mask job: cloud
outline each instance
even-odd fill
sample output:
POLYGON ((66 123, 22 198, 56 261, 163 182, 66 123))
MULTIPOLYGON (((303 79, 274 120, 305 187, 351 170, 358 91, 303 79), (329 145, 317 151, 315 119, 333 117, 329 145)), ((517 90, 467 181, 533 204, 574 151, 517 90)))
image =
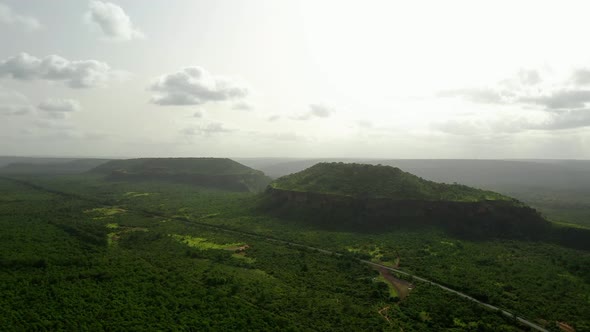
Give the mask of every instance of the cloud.
POLYGON ((562 91, 555 91, 550 95, 542 96, 523 97, 519 98, 519 101, 525 103, 529 103, 543 106, 549 109, 573 109, 584 108, 590 101, 590 90, 564 90, 562 91))
POLYGON ((222 123, 213 122, 205 126, 197 127, 191 127, 181 130, 181 133, 185 135, 192 136, 198 135, 203 136, 210 136, 215 134, 224 133, 234 132, 234 129, 229 129, 224 127, 222 123))
POLYGON ((546 121, 538 125, 531 126, 531 129, 553 130, 572 129, 586 127, 590 126, 590 109, 585 109, 583 110, 575 110, 560 112, 554 114, 546 121))
POLYGON ((266 119, 270 122, 273 122, 278 120, 282 117, 278 115, 272 115, 270 116, 266 119))
POLYGON ((235 110, 247 110, 245 111, 253 110, 254 108, 251 104, 241 101, 243 102, 237 102, 232 105, 232 109, 235 110))
POLYGON ((459 97, 475 103, 494 104, 500 104, 507 103, 514 96, 509 93, 503 93, 494 89, 490 88, 471 88, 467 89, 463 89, 447 90, 441 91, 436 95, 439 97, 459 97))
POLYGON ((324 104, 310 104, 309 107, 309 111, 303 114, 293 117, 292 118, 292 119, 297 120, 308 120, 314 118, 326 118, 330 117, 333 112, 333 108, 324 104))
POLYGON ((194 112, 193 117, 198 118, 202 118, 203 116, 203 112, 199 110, 198 110, 194 112))
POLYGON ((142 39, 146 37, 138 28, 134 26, 129 17, 120 6, 109 2, 97 1, 90 1, 89 9, 85 16, 86 22, 97 25, 105 36, 107 40, 116 41, 128 41, 134 39, 142 39))
POLYGON ((568 74, 567 79, 547 82, 543 81, 539 72, 535 70, 521 70, 514 77, 503 80, 490 87, 468 88, 440 91, 436 96, 441 97, 458 97, 475 103, 505 105, 530 106, 536 106, 547 111, 570 109, 584 109, 590 101, 590 91, 581 87, 590 83, 590 70, 584 69, 577 69, 568 74))
POLYGON ((30 30, 37 30, 42 28, 42 26, 37 19, 33 17, 20 15, 15 13, 11 8, 4 4, 0 3, 0 23, 11 25, 19 25, 24 27, 30 30))
POLYGON ((108 64, 95 60, 81 60, 71 61, 56 55, 49 55, 42 59, 30 55, 26 53, 21 53, 0 62, 0 77, 6 76, 21 80, 35 80, 39 79, 64 82, 68 86, 72 88, 88 88, 102 86, 109 80, 117 77, 121 73, 111 69, 108 64))
POLYGON ((38 107, 40 110, 52 113, 64 113, 75 112, 80 111, 81 107, 78 101, 70 99, 46 99, 39 104, 38 107))
POLYGON ((578 69, 573 72, 572 75, 571 79, 574 84, 581 86, 586 85, 590 85, 590 69, 581 68, 583 69, 578 69))
POLYGON ((539 72, 536 70, 520 70, 518 74, 519 82, 525 85, 536 85, 542 82, 541 76, 539 72))
POLYGON ((149 88, 152 91, 157 92, 151 97, 151 102, 160 105, 199 105, 211 102, 236 101, 248 96, 248 90, 236 83, 226 78, 214 76, 209 73, 201 67, 188 67, 174 73, 162 75, 153 81, 149 88))
POLYGON ((584 109, 582 110, 558 111, 545 113, 545 118, 541 120, 535 120, 524 117, 502 116, 490 119, 453 119, 443 122, 435 123, 431 125, 432 129, 443 132, 456 135, 474 136, 483 135, 516 133, 533 130, 541 130, 550 131, 583 128, 590 126, 590 109, 584 109))
POLYGON ((456 89, 444 90, 437 93, 437 97, 445 98, 448 97, 458 97, 474 103, 489 104, 509 104, 518 102, 521 97, 530 95, 532 93, 534 95, 540 91, 538 85, 543 82, 540 74, 537 70, 523 69, 511 78, 505 79, 494 85, 482 87, 476 87, 456 89))
POLYGON ((0 115, 24 115, 34 112, 34 107, 30 103, 27 97, 19 93, 13 91, 5 90, 0 87, 0 115))
POLYGON ((322 104, 310 104, 310 113, 313 115, 317 117, 326 118, 330 116, 332 112, 332 108, 322 104))

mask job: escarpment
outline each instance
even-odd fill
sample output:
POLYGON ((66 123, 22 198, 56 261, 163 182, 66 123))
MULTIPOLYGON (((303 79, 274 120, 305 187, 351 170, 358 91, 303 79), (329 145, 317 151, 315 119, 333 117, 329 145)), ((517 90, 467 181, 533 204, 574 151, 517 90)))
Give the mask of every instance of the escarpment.
POLYGON ((371 231, 399 227, 439 226, 455 234, 473 237, 507 236, 514 237, 531 237, 536 233, 543 232, 551 225, 537 211, 516 200, 496 193, 454 184, 450 185, 431 182, 391 167, 351 164, 334 163, 330 164, 319 164, 309 169, 275 180, 265 191, 266 208, 273 213, 285 216, 294 216, 301 220, 323 227, 371 231))

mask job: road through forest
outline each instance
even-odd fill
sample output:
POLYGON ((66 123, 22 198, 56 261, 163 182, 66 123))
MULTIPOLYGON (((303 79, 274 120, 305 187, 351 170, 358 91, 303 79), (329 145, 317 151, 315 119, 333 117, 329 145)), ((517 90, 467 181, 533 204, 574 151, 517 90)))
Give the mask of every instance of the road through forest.
MULTIPOLYGON (((401 270, 366 260, 358 259, 359 262, 376 267, 383 268, 396 273, 410 277, 415 281, 419 281, 425 283, 438 287, 443 290, 461 297, 489 309, 497 311, 508 317, 513 318, 520 323, 537 331, 542 332, 551 332, 543 327, 513 313, 493 305, 480 301, 469 295, 425 278, 417 276, 401 270)), ((218 226, 189 219, 185 217, 172 217, 159 213, 145 210, 133 209, 128 209, 128 211, 134 211, 146 215, 154 217, 163 217, 183 222, 188 224, 197 225, 221 231, 264 239, 271 242, 303 248, 330 255, 341 256, 343 254, 332 251, 299 243, 292 242, 255 233, 241 231, 222 226, 218 226)), ((107 206, 112 206, 94 197, 87 197, 72 193, 64 192, 44 187, 34 183, 18 179, 7 177, 0 177, 1 178, 13 182, 38 190, 66 197, 95 202, 107 206)))

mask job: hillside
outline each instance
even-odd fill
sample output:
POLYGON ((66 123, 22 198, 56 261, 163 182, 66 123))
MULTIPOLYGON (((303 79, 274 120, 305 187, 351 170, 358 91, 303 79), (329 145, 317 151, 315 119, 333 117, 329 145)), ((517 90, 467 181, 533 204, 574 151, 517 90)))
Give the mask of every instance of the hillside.
POLYGON ((161 180, 187 183, 207 187, 236 191, 262 191, 271 180, 263 173, 226 158, 141 158, 139 159, 113 160, 91 170, 92 173, 105 174, 110 180, 130 181, 153 180, 161 180))
POLYGON ((279 178, 271 184, 272 188, 293 191, 300 191, 367 198, 387 198, 397 200, 457 201, 464 202, 472 202, 496 200, 512 201, 509 197, 496 193, 473 188, 462 185, 438 183, 426 180, 395 167, 378 165, 334 163, 319 163, 303 171, 279 178))
POLYGON ((507 237, 530 238, 547 231, 550 225, 537 211, 512 198, 492 192, 455 184, 445 184, 428 181, 390 166, 335 163, 321 163, 303 171, 277 179, 267 189, 264 207, 272 213, 312 223, 317 226, 358 231, 374 231, 400 227, 441 227, 457 235, 472 238, 507 237))
POLYGON ((399 168, 428 180, 447 183, 457 183, 477 188, 494 191, 515 198, 540 211, 551 221, 574 223, 590 227, 590 160, 529 160, 421 159, 392 159, 386 160, 366 159, 294 159, 259 158, 238 160, 246 165, 262 171, 272 178, 276 178, 301 171, 321 162, 350 162, 387 165, 399 168))
POLYGON ((96 167, 109 161, 108 159, 92 159, 87 159, 63 160, 53 161, 37 162, 37 163, 27 160, 10 163, 0 168, 0 174, 15 175, 34 175, 65 174, 77 174, 86 172, 96 167))

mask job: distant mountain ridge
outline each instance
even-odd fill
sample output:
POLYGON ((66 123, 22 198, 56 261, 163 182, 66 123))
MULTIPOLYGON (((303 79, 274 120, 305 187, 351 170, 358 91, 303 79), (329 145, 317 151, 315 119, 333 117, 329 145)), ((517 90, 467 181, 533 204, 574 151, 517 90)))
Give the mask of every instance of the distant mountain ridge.
POLYGON ((107 179, 125 181, 160 180, 178 182, 235 191, 262 191, 268 184, 270 180, 263 172, 250 168, 228 158, 140 158, 136 159, 113 160, 90 170, 91 173, 107 175, 107 179))
POLYGON ((0 174, 11 175, 54 175, 77 174, 83 173, 109 161, 109 159, 64 159, 46 159, 23 158, 19 159, 15 159, 0 168, 0 174))

